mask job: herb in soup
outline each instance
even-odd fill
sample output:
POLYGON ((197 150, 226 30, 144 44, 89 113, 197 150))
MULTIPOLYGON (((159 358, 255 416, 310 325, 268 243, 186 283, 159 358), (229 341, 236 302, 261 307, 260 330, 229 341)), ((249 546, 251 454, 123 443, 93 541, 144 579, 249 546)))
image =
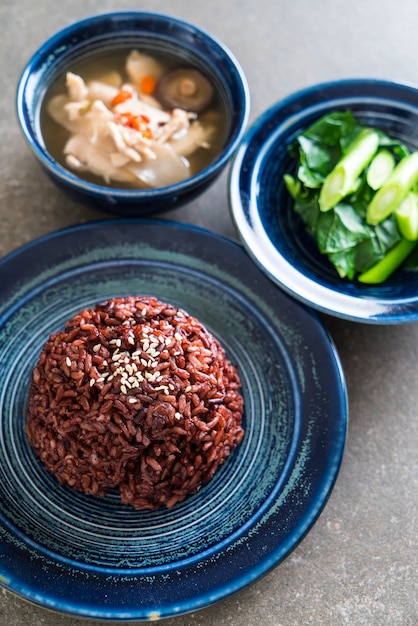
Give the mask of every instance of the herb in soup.
POLYGON ((44 138, 49 151, 70 169, 88 180, 112 186, 153 188, 167 186, 189 178, 212 161, 221 147, 225 137, 225 116, 221 112, 212 83, 196 68, 170 67, 166 61, 134 50, 125 56, 122 70, 113 69, 104 76, 92 78, 88 66, 85 73, 69 71, 65 77, 65 93, 56 93, 49 99, 46 109, 48 114, 65 132, 64 136, 48 130, 48 124, 43 115, 44 138))
POLYGON ((297 161, 296 175, 284 174, 284 182, 294 201, 294 211, 300 215, 308 230, 314 237, 321 253, 327 255, 340 277, 372 284, 384 282, 408 258, 409 267, 417 268, 412 254, 418 243, 418 152, 411 152, 406 145, 379 129, 365 126, 356 119, 350 111, 337 111, 326 115, 317 121, 295 140, 289 151, 297 161))

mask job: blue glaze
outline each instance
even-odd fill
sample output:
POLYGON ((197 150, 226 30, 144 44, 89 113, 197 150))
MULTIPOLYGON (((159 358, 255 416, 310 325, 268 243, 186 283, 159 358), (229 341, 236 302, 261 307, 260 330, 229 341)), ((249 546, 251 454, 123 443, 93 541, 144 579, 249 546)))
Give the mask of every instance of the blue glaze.
POLYGON ((156 211, 172 209, 197 196, 213 182, 225 167, 240 141, 248 121, 250 101, 247 81, 239 64, 230 50, 212 35, 185 21, 168 15, 136 11, 123 11, 89 17, 64 28, 44 43, 34 54, 25 67, 19 81, 16 98, 17 116, 25 138, 33 154, 46 173, 61 189, 83 203, 92 204, 111 213, 132 217, 139 217, 156 211), (50 84, 57 76, 71 67, 73 63, 102 51, 122 47, 131 47, 173 55, 181 61, 192 64, 208 73, 219 91, 229 115, 230 130, 223 148, 214 161, 197 174, 186 180, 163 188, 144 190, 117 190, 84 181, 55 161, 46 151, 40 128, 40 112, 43 99, 50 84))
POLYGON ((205 230, 173 222, 145 220, 136 222, 121 220, 92 223, 61 230, 27 244, 0 261, 0 421, 0 584, 28 600, 66 614, 105 620, 147 620, 178 615, 206 607, 255 581, 281 562, 305 536, 323 508, 335 482, 343 453, 347 421, 347 397, 340 361, 331 340, 313 312, 287 296, 260 271, 238 243, 205 230), (170 510, 138 512, 122 503, 114 492, 104 498, 88 497, 58 485, 37 459, 27 441, 25 432, 27 396, 30 374, 46 338, 78 310, 107 298, 126 294, 151 294, 182 307, 200 319, 220 340, 241 374, 245 404, 245 439, 204 488, 170 510))
POLYGON ((322 312, 354 321, 377 324, 396 324, 416 321, 418 317, 418 273, 410 271, 399 271, 383 285, 369 286, 341 279, 326 257, 320 254, 312 237, 307 234, 301 220, 293 211, 292 201, 283 183, 283 173, 294 171, 294 163, 288 152, 288 148, 295 138, 317 119, 331 111, 350 109, 363 123, 380 128, 405 142, 412 150, 418 150, 418 90, 413 86, 381 80, 363 79, 349 79, 316 85, 297 92, 278 102, 258 118, 247 132, 231 165, 229 181, 229 201, 231 213, 244 245, 253 259, 270 278, 292 296, 322 312))

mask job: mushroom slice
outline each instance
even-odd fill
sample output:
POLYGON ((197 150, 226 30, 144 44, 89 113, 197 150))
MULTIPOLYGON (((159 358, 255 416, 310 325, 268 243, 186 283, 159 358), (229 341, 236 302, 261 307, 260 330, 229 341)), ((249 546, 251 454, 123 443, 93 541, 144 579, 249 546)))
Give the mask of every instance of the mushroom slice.
POLYGON ((77 132, 79 127, 80 103, 72 103, 69 99, 67 95, 61 94, 56 96, 55 96, 48 102, 47 109, 49 114, 55 122, 71 132, 77 132), (70 107, 70 111, 68 111, 68 107, 70 107), (76 111, 73 110, 75 106, 76 111))
POLYGON ((187 133, 178 137, 175 136, 170 139, 169 144, 177 154, 187 157, 199 148, 203 148, 207 149, 210 148, 212 139, 215 134, 215 127, 211 125, 207 125, 203 126, 197 119, 191 123, 187 133))
POLYGON ((71 72, 66 72, 66 84, 68 95, 70 100, 75 101, 82 101, 86 99, 88 94, 88 88, 85 83, 82 77, 78 75, 71 72))
POLYGON ((151 76, 157 81, 163 73, 163 69, 160 63, 152 57, 135 50, 133 50, 129 55, 126 62, 126 71, 129 78, 135 85, 138 91, 142 93, 142 83, 144 79, 151 76))
POLYGON ((169 145, 154 143, 152 147, 155 157, 154 159, 144 158, 140 163, 128 165, 127 169, 145 184, 149 187, 162 187, 177 183, 189 177, 190 173, 189 164, 187 160, 179 156, 175 152, 169 145))
POLYGON ((95 80, 88 83, 88 96, 91 101, 99 100, 103 102, 106 106, 110 108, 113 99, 117 94, 119 92, 119 88, 103 82, 95 80))
POLYGON ((214 89, 211 82, 203 73, 196 69, 192 68, 178 68, 167 73, 159 79, 154 95, 164 107, 169 109, 180 108, 190 112, 201 113, 209 107, 214 97, 214 89))
POLYGON ((88 171, 96 175, 101 177, 108 183, 112 180, 122 182, 132 182, 136 179, 128 170, 120 167, 115 167, 112 162, 110 151, 102 149, 100 145, 93 144, 88 138, 81 134, 74 134, 68 141, 64 149, 67 165, 72 169, 79 171, 88 171))

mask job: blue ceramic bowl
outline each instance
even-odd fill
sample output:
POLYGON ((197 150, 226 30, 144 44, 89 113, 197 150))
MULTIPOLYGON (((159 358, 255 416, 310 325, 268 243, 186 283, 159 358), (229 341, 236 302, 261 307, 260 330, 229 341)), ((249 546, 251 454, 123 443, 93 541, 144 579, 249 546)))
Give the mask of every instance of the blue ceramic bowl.
POLYGON ((57 185, 80 201, 95 205, 112 213, 131 217, 174 208, 200 194, 223 170, 241 139, 248 119, 249 109, 249 93, 247 83, 241 67, 228 49, 211 35, 191 24, 174 17, 155 13, 134 11, 104 14, 93 16, 70 25, 47 40, 34 54, 25 67, 19 82, 17 92, 17 116, 25 138, 39 163, 57 185), (222 148, 213 161, 201 171, 185 181, 157 189, 146 190, 114 189, 84 181, 56 161, 46 149, 40 125, 40 114, 43 101, 50 85, 57 77, 72 67, 74 63, 108 50, 126 49, 133 47, 149 53, 158 52, 175 58, 180 62, 202 69, 211 79, 220 96, 228 116, 228 133, 222 148))
POLYGON ((288 151, 289 145, 317 119, 334 110, 350 110, 363 123, 377 127, 400 139, 412 149, 418 150, 418 89, 412 86, 383 80, 363 79, 349 79, 312 86, 287 97, 266 111, 248 130, 231 166, 229 184, 229 200, 232 216, 245 247, 253 259, 270 278, 294 297, 318 310, 331 315, 355 321, 379 324, 395 324, 415 321, 418 317, 418 273, 401 269, 382 285, 370 286, 340 278, 326 257, 320 254, 312 237, 307 233, 301 220, 293 211, 293 202, 283 182, 283 174, 295 171, 295 163, 288 151))

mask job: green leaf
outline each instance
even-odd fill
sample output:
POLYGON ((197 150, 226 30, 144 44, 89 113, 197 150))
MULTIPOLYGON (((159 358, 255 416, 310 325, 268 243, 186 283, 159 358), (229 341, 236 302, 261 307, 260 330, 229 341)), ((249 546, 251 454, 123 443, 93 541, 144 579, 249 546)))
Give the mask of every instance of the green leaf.
MULTIPOLYGON (((394 213, 388 216, 376 225, 367 223, 367 210, 377 192, 368 184, 367 175, 370 149, 360 151, 362 169, 351 152, 353 144, 358 146, 365 130, 374 135, 375 154, 384 147, 398 163, 406 155, 410 154, 408 148, 379 129, 367 129, 348 111, 335 111, 320 118, 298 138, 288 150, 296 160, 294 176, 285 175, 284 181, 294 201, 294 210, 302 219, 308 231, 315 238, 319 251, 327 256, 340 276, 351 280, 377 264, 392 249, 402 240, 394 213), (325 212, 319 210, 319 198, 325 180, 336 164, 344 158, 349 176, 345 178, 344 199, 340 198, 334 207, 325 212)), ((418 271, 418 254, 415 265, 418 271)), ((336 198, 339 193, 337 183, 336 198)))

